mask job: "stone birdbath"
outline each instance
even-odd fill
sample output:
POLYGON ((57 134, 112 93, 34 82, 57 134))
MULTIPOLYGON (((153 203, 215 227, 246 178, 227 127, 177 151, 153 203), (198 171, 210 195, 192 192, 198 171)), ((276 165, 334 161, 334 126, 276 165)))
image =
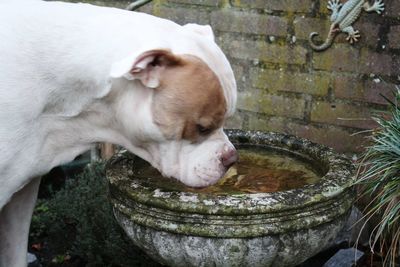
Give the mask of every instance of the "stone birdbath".
POLYGON ((140 172, 143 161, 128 152, 122 152, 114 156, 108 163, 106 174, 109 181, 110 195, 116 219, 134 243, 152 258, 163 265, 188 267, 209 266, 280 266, 295 266, 321 251, 329 245, 343 227, 347 219, 356 194, 352 188, 352 166, 348 159, 335 153, 330 149, 306 140, 284 134, 228 130, 227 134, 232 142, 240 151, 241 147, 251 147, 263 150, 274 151, 280 155, 294 159, 304 165, 317 175, 318 179, 300 186, 271 192, 233 191, 194 190, 167 178, 159 178, 155 181, 140 172))

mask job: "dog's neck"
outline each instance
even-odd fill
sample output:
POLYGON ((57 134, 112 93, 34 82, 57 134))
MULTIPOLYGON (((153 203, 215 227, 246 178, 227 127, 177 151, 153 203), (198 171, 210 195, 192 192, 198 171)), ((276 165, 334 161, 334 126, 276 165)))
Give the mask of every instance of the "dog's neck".
POLYGON ((107 142, 117 144, 129 149, 146 160, 152 161, 150 154, 147 152, 150 148, 146 146, 149 136, 156 139, 163 139, 164 137, 153 122, 151 111, 152 89, 145 88, 138 83, 133 87, 128 86, 129 81, 120 79, 113 82, 113 85, 108 94, 101 98, 95 99, 85 107, 85 109, 75 116, 43 115, 41 122, 41 129, 46 132, 41 148, 44 155, 49 153, 58 156, 52 159, 51 165, 55 166, 72 160, 71 156, 74 157, 88 149, 98 142, 107 142), (125 118, 130 121, 118 121, 114 118, 125 118), (131 115, 117 114, 119 113, 128 113, 131 115))

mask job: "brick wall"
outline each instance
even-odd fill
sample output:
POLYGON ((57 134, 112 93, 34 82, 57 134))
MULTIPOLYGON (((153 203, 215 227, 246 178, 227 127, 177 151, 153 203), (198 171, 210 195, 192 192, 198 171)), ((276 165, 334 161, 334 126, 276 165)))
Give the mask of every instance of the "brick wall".
POLYGON ((366 134, 359 133, 376 126, 370 118, 374 111, 384 109, 385 100, 379 94, 390 96, 396 84, 400 84, 400 0, 385 0, 386 10, 383 16, 364 13, 354 27, 360 30, 362 37, 359 43, 353 46, 347 44, 344 33, 337 37, 334 46, 325 52, 317 53, 310 49, 307 40, 310 32, 318 31, 322 39, 326 37, 330 24, 327 0, 196 0, 155 0, 153 5, 145 7, 143 11, 162 17, 171 19, 181 24, 192 22, 211 25, 217 37, 217 41, 227 55, 234 68, 239 88, 238 111, 235 117, 228 122, 228 127, 284 132, 301 136, 332 147, 341 152, 358 152, 362 150, 366 134))
MULTIPOLYGON (((227 126, 233 128, 254 129, 284 132, 308 138, 314 141, 330 146, 341 152, 360 152, 365 142, 365 131, 376 126, 370 118, 374 111, 385 109, 385 101, 379 94, 390 96, 391 92, 400 81, 400 0, 384 0, 386 10, 383 16, 363 12, 361 17, 353 27, 360 30, 362 37, 359 43, 353 46, 347 44, 344 33, 337 37, 334 46, 321 54, 310 50, 307 40, 310 32, 318 31, 322 39, 326 38, 330 23, 326 0, 154 0, 152 4, 143 7, 141 11, 173 20, 181 24, 192 22, 212 25, 217 41, 227 55, 234 68, 239 89, 238 110, 234 118, 229 121, 227 126)), ((126 4, 120 1, 102 1, 105 5, 126 4)))

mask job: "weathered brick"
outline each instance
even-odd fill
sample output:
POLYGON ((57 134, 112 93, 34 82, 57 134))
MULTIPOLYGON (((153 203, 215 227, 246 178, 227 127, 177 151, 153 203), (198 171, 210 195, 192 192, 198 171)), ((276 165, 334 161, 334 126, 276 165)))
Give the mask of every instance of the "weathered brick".
POLYGON ((400 25, 396 25, 398 26, 392 26, 390 31, 389 38, 389 43, 391 48, 400 49, 400 25))
POLYGON ((171 20, 177 23, 182 25, 187 23, 210 24, 209 16, 207 12, 190 8, 167 7, 167 6, 154 5, 153 10, 153 14, 157 16, 171 20))
POLYGON ((223 40, 219 40, 223 50, 227 53, 232 57, 241 59, 254 60, 266 61, 267 62, 285 64, 295 64, 302 65, 306 63, 306 58, 307 50, 300 46, 289 46, 274 44, 270 44, 266 42, 262 41, 238 40, 231 40, 228 38, 224 38, 223 40))
MULTIPOLYGON (((379 26, 378 24, 365 21, 357 21, 354 25, 354 29, 359 31, 361 36, 358 43, 357 44, 358 47, 363 46, 373 46, 375 47, 378 43, 380 39, 379 34, 378 36, 379 30, 379 26)), ((347 34, 342 34, 343 38, 343 41, 349 43, 345 39, 346 36, 347 38, 347 34)))
POLYGON ((395 18, 400 19, 400 1, 396 0, 385 0, 385 7, 386 7, 385 11, 387 16, 395 18))
POLYGON ((321 101, 317 101, 313 103, 311 111, 311 121, 314 122, 344 126, 363 129, 370 129, 375 127, 376 125, 371 118, 371 109, 366 107, 346 104, 340 103, 332 103, 321 101))
POLYGON ((280 36, 286 36, 287 28, 287 19, 282 17, 267 15, 254 14, 247 12, 242 12, 232 11, 228 9, 223 9, 225 10, 212 12, 211 17, 211 24, 215 30, 234 32, 257 34, 271 35, 280 36))
POLYGON ((366 134, 355 134, 351 131, 347 131, 338 127, 332 126, 327 126, 323 127, 298 123, 289 119, 280 117, 274 117, 258 115, 254 115, 249 118, 248 130, 252 130, 269 131, 280 132, 297 136, 308 139, 314 142, 325 145, 334 149, 338 152, 354 153, 363 151, 363 149, 367 142, 366 134))
POLYGON ((250 81, 253 87, 267 89, 271 92, 276 91, 285 91, 302 93, 314 95, 323 96, 327 94, 330 83, 331 78, 332 74, 325 72, 304 73, 296 72, 291 72, 280 70, 275 70, 252 68, 250 71, 250 81))
POLYGON ((377 80, 373 79, 375 80, 369 80, 365 82, 364 90, 365 100, 363 101, 367 102, 379 104, 386 105, 388 104, 384 97, 393 101, 394 101, 394 94, 393 94, 396 89, 396 85, 391 83, 385 82, 381 80, 380 81, 379 83, 378 80, 377 80))
POLYGON ((398 82, 400 82, 400 55, 393 55, 392 64, 392 72, 391 70, 392 76, 398 77, 397 78, 398 82))
POLYGON ((242 114, 238 111, 234 113, 234 115, 227 119, 227 120, 224 125, 224 128, 229 129, 242 129, 243 127, 243 123, 244 119, 242 114))
POLYGON ((254 89, 238 93, 238 102, 237 107, 242 110, 256 112, 265 114, 270 115, 275 115, 284 117, 297 118, 303 119, 305 111, 305 100, 303 99, 291 98, 279 95, 269 94, 260 90, 254 89))
POLYGON ((334 77, 333 81, 333 85, 334 93, 337 98, 360 100, 360 101, 365 100, 364 97, 364 85, 360 75, 357 74, 353 75, 343 74, 339 74, 334 77))
POLYGON ((360 75, 341 75, 334 78, 333 86, 336 97, 345 99, 349 99, 371 103, 378 104, 387 104, 386 100, 380 95, 383 95, 389 99, 393 99, 392 91, 395 89, 395 85, 381 81, 380 79, 375 79, 366 81, 362 81, 360 75))
POLYGON ((249 67, 246 66, 244 67, 245 66, 238 64, 234 64, 235 60, 231 60, 231 63, 235 78, 238 90, 244 90, 249 87, 249 85, 247 72, 248 71, 244 69, 249 67))
POLYGON ((324 127, 312 125, 307 125, 280 117, 268 117, 257 115, 259 116, 250 116, 248 130, 254 130, 267 131, 280 132, 294 135, 311 140, 311 141, 331 147, 337 151, 343 153, 343 152, 350 153, 362 152, 366 144, 366 133, 354 133, 354 131, 345 130, 339 127, 331 126, 324 126, 324 127))
MULTIPOLYGON (((63 0, 64 2, 83 3, 87 3, 100 6, 113 7, 124 9, 131 3, 132 3, 132 1, 124 0, 113 1, 111 0, 63 0)), ((58 1, 56 0, 48 0, 51 1, 58 1)))
POLYGON ((153 10, 154 6, 153 2, 151 2, 141 7, 136 11, 149 14, 153 14, 153 10))
POLYGON ((169 3, 173 3, 188 4, 198 6, 204 6, 215 7, 219 7, 225 2, 222 0, 168 0, 169 3))
POLYGON ((320 0, 320 8, 319 12, 323 14, 329 14, 327 13, 331 14, 331 13, 330 9, 329 11, 327 7, 329 0, 320 0))
POLYGON ((236 7, 253 8, 263 9, 268 10, 275 11, 298 12, 310 12, 313 7, 313 0, 267 0, 269 1, 261 0, 233 0, 232 5, 236 7))
POLYGON ((264 116, 260 114, 258 115, 253 115, 249 118, 248 129, 251 130, 269 131, 276 132, 285 132, 288 121, 288 119, 287 118, 275 117, 264 116))
POLYGON ((243 66, 236 64, 231 64, 234 74, 235 77, 237 81, 241 80, 241 78, 242 78, 244 74, 244 70, 243 66))
POLYGON ((366 138, 367 134, 363 133, 356 133, 349 131, 333 126, 318 127, 313 125, 307 125, 292 123, 288 124, 288 133, 311 140, 311 141, 331 147, 338 152, 343 153, 356 153, 364 151, 364 148, 368 141, 366 138))
POLYGON ((346 44, 336 44, 329 49, 323 52, 313 52, 313 64, 315 69, 328 70, 333 70, 347 72, 357 72, 359 68, 359 62, 360 58, 359 53, 357 49, 346 44))
POLYGON ((321 38, 321 40, 325 40, 327 36, 330 27, 330 23, 329 19, 312 18, 302 17, 296 17, 294 21, 295 34, 298 39, 303 40, 308 40, 310 33, 314 32, 318 32, 319 34, 319 38, 321 38))
POLYGON ((391 74, 392 66, 392 56, 388 54, 379 53, 372 51, 367 48, 362 48, 361 51, 360 68, 360 72, 368 74, 376 74, 389 75, 391 74))

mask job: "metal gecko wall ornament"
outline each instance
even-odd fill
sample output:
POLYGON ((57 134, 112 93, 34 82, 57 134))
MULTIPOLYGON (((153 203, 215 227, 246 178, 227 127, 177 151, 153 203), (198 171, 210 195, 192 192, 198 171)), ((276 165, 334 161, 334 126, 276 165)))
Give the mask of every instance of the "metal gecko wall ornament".
POLYGON ((358 19, 363 9, 367 12, 375 12, 381 14, 384 10, 384 3, 380 0, 376 0, 372 6, 368 0, 349 0, 343 4, 338 0, 329 0, 327 8, 333 12, 330 19, 332 23, 329 31, 328 36, 324 43, 320 45, 316 45, 313 38, 320 34, 316 32, 312 32, 309 37, 309 41, 310 45, 313 49, 317 51, 321 51, 325 50, 331 46, 333 42, 336 35, 341 32, 347 33, 348 35, 346 39, 352 44, 359 41, 357 40, 361 37, 359 31, 353 29, 352 24, 358 19))

